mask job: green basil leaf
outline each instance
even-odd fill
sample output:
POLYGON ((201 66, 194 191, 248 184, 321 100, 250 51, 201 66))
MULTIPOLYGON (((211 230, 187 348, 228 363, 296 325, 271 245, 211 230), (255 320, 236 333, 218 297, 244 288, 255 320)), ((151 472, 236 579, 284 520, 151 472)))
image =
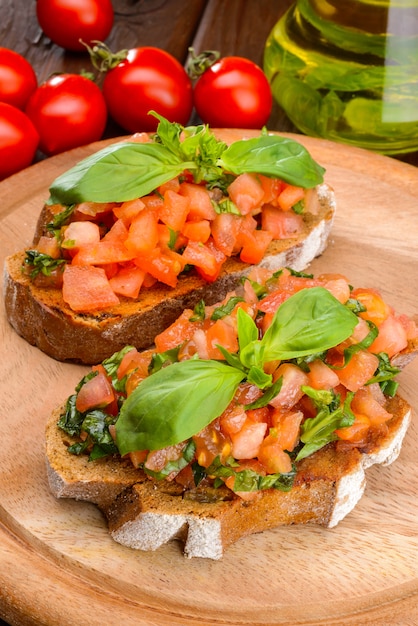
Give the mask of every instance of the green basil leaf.
POLYGON ((245 405, 245 410, 262 408, 265 406, 267 406, 272 399, 277 396, 281 389, 283 381, 283 377, 281 375, 264 393, 260 398, 249 404, 245 405))
POLYGON ((274 316, 272 323, 260 342, 264 348, 264 362, 296 358, 314 353, 319 353, 337 345, 350 336, 358 322, 357 316, 335 298, 329 291, 322 287, 314 287, 301 290, 289 298, 279 307, 274 316))
POLYGON ((211 320, 215 321, 221 319, 226 316, 231 314, 237 304, 244 301, 244 298, 237 296, 232 296, 225 304, 215 308, 211 316, 211 320))
POLYGON ((218 162, 225 170, 237 175, 247 172, 258 173, 273 177, 279 178, 288 183, 306 188, 311 188, 323 182, 324 168, 318 164, 301 144, 291 139, 275 135, 260 135, 259 137, 233 142, 223 153, 218 162))
POLYGON ((125 141, 113 144, 86 158, 57 178, 50 187, 50 198, 47 204, 77 204, 85 201, 98 202, 121 202, 144 196, 150 193, 159 186, 180 174, 186 169, 195 167, 194 162, 185 162, 166 147, 157 143, 138 143, 125 141))
POLYGON ((249 370, 247 374, 247 378, 248 382, 256 386, 261 389, 265 389, 267 387, 271 387, 272 383, 272 374, 266 374, 262 368, 256 366, 252 366, 249 370))
POLYGON ((222 413, 231 401, 239 384, 245 378, 245 373, 223 363, 196 359, 175 363, 158 371, 141 382, 123 404, 116 425, 116 442, 121 455, 137 450, 154 450, 179 443, 196 434, 222 413))
POLYGON ((237 312, 237 329, 238 333, 239 347, 241 351, 249 344, 257 340, 258 340, 259 332, 257 327, 253 319, 245 310, 240 307, 237 312))

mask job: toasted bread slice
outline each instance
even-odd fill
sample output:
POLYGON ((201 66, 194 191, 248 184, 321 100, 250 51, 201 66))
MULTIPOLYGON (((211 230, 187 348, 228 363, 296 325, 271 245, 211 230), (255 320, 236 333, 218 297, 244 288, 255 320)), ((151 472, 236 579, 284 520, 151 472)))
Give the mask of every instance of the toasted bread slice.
POLYGON ((342 449, 334 442, 299 462, 297 475, 293 488, 288 493, 271 489, 261 493, 255 500, 245 501, 228 490, 215 490, 217 495, 196 489, 185 497, 179 485, 164 482, 156 484, 127 461, 116 458, 91 462, 83 455, 75 457, 67 453, 67 447, 74 441, 56 426, 61 407, 52 414, 46 429, 46 453, 48 478, 52 493, 58 498, 71 498, 96 503, 107 518, 110 533, 114 540, 128 547, 143 550, 155 550, 173 538, 184 541, 184 552, 187 557, 221 558, 226 548, 242 537, 281 525, 300 524, 316 524, 327 527, 334 527, 354 508, 362 496, 366 485, 366 469, 376 463, 388 465, 397 458, 410 421, 411 408, 400 396, 388 400, 385 408, 393 414, 386 433, 378 436, 364 449, 350 448, 342 449))
MULTIPOLYGON (((185 308, 193 308, 202 298, 208 306, 222 300, 236 285, 239 278, 250 270, 251 266, 243 263, 234 257, 228 259, 218 280, 213 283, 207 283, 196 275, 183 276, 174 290, 160 283, 140 292, 139 298, 134 301, 124 298, 117 307, 91 314, 76 314, 63 300, 61 290, 57 289, 36 287, 22 272, 25 250, 6 258, 4 276, 5 306, 8 320, 18 334, 56 360, 93 364, 100 362, 127 344, 135 345, 140 350, 153 344, 154 337, 175 321, 185 308)), ((287 266, 299 271, 305 269, 311 261, 325 250, 335 214, 335 199, 333 191, 326 183, 317 187, 316 206, 304 215, 304 228, 297 238, 273 241, 260 265, 273 270, 287 266)), ((36 242, 50 218, 49 209, 44 209, 39 219, 35 237, 36 242)))

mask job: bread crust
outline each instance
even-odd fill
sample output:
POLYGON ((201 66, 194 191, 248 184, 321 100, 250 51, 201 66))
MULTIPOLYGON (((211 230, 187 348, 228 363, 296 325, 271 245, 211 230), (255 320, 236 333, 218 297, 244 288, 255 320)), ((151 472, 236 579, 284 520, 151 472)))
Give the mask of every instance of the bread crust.
MULTIPOLYGON (((134 345, 139 349, 148 348, 154 342, 154 337, 178 318, 185 308, 193 308, 202 299, 209 305, 214 304, 224 298, 228 292, 235 288, 240 277, 248 273, 252 266, 242 263, 239 259, 232 257, 228 259, 219 278, 213 283, 207 283, 196 275, 183 276, 174 290, 158 282, 150 289, 141 291, 137 301, 122 298, 119 306, 93 314, 76 314, 63 300, 61 290, 36 287, 21 271, 25 251, 20 251, 6 258, 4 269, 4 289, 6 314, 10 324, 20 336, 56 360, 89 364, 99 363, 128 344, 134 345)), ((287 266, 299 271, 305 269, 313 259, 323 253, 326 248, 336 209, 334 192, 326 183, 317 188, 318 205, 316 214, 308 213, 304 215, 305 228, 297 238, 272 242, 265 257, 260 265, 273 270, 287 266)), ((49 208, 44 208, 38 221, 34 242, 38 240, 50 218, 49 208)))
POLYGON ((118 458, 89 462, 86 456, 75 457, 67 452, 67 447, 74 441, 56 426, 62 407, 56 409, 49 420, 46 430, 46 460, 48 480, 52 492, 56 498, 71 498, 96 503, 107 519, 110 533, 114 540, 128 547, 141 550, 154 550, 173 539, 180 539, 184 544, 184 553, 187 558, 198 557, 219 560, 227 547, 243 537, 282 525, 315 524, 330 528, 339 523, 356 505, 362 496, 366 485, 366 469, 375 463, 390 464, 398 457, 411 417, 411 408, 399 395, 387 400, 385 408, 393 414, 386 432, 376 436, 363 450, 352 447, 343 448, 334 442, 299 462, 294 486, 288 493, 272 489, 261 493, 253 500, 245 501, 231 492, 222 499, 207 501, 198 498, 198 493, 186 496, 177 485, 164 482, 157 484, 125 460, 118 458))

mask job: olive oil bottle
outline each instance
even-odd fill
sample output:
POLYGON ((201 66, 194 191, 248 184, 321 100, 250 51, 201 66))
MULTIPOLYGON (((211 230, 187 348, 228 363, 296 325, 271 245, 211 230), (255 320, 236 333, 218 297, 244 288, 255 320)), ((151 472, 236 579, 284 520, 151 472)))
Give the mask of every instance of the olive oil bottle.
POLYGON ((393 154, 418 150, 418 0, 297 0, 274 27, 267 40, 264 55, 264 70, 271 84, 274 97, 293 123, 305 134, 347 143, 386 154, 393 154))

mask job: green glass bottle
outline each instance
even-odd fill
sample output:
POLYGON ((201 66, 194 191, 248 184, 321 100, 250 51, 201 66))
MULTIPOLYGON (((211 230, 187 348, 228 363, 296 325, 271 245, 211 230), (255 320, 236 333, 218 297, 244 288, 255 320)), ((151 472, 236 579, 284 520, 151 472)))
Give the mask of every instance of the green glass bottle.
POLYGON ((347 143, 386 154, 393 154, 418 150, 418 0, 297 0, 274 27, 267 40, 264 55, 264 70, 271 84, 274 97, 296 127, 306 134, 347 143))

